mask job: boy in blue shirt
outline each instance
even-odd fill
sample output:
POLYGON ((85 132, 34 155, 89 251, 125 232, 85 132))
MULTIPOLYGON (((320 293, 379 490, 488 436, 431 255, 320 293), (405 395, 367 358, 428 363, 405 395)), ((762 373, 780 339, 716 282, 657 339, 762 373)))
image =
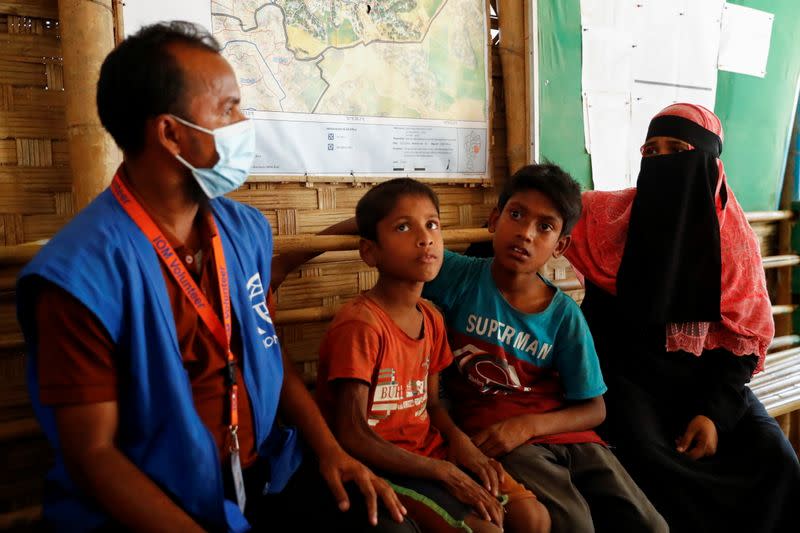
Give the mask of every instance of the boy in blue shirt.
POLYGON ((436 278, 426 284, 422 295, 438 305, 444 314, 455 359, 444 381, 452 403, 452 417, 487 456, 497 458, 514 478, 534 492, 550 512, 553 531, 668 531, 665 522, 593 429, 605 419, 605 406, 601 395, 606 391, 592 339, 577 303, 537 273, 550 257, 560 257, 570 244, 570 231, 581 213, 580 186, 556 165, 528 165, 507 180, 488 222, 493 238, 494 258, 472 258, 446 251, 442 268, 436 278))

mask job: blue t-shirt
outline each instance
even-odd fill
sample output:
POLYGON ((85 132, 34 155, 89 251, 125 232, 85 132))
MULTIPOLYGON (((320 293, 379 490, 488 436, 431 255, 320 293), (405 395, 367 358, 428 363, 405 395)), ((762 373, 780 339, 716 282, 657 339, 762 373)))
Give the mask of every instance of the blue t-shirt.
MULTIPOLYGON (((601 395, 606 391, 593 341, 582 313, 574 300, 542 278, 556 292, 547 308, 538 313, 524 313, 511 306, 498 290, 491 273, 492 259, 473 258, 446 251, 442 269, 436 278, 425 285, 423 295, 441 308, 445 317, 451 347, 455 357, 454 370, 446 378, 447 390, 452 399, 454 419, 469 433, 475 433, 492 424, 525 413, 544 413, 564 407, 567 401, 590 399, 601 395)), ((593 430, 535 438, 531 442, 557 443, 602 442, 593 430)))

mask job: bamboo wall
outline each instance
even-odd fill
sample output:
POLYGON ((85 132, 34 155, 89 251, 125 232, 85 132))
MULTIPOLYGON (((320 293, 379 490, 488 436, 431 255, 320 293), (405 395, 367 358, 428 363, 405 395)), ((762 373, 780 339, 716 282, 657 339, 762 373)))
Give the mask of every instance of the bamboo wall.
MULTIPOLYGON (((72 198, 64 113, 64 89, 56 0, 0 0, 0 245, 11 245, 45 238, 54 234, 72 216, 72 198)), ((24 381, 24 363, 15 316, 14 295, 9 289, 12 285, 14 273, 0 274, 0 458, 0 529, 9 522, 35 513, 45 470, 49 467, 51 454, 33 419, 24 381)))
POLYGON ((0 1, 0 244, 11 245, 48 237, 60 228, 72 215, 71 177, 69 172, 64 113, 64 92, 60 42, 58 36, 57 5, 56 0, 0 1))

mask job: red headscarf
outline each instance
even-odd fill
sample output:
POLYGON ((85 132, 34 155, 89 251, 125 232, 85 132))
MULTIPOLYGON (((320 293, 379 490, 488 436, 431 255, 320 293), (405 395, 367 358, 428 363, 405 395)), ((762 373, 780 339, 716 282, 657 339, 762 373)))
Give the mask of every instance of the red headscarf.
MULTIPOLYGON (((684 351, 699 355, 705 350, 723 348, 737 355, 756 355, 760 358, 756 371, 763 369, 763 361, 774 334, 774 325, 758 241, 733 193, 727 185, 723 164, 717 159, 719 174, 715 197, 716 209, 720 230, 722 291, 720 304, 721 320, 717 322, 687 322, 667 324, 666 339, 666 351, 684 351), (721 199, 720 190, 727 191, 726 202, 721 199)), ((637 191, 633 188, 614 192, 591 191, 583 194, 583 213, 572 233, 572 244, 565 254, 579 274, 609 293, 616 294, 616 280, 626 242, 633 201, 637 191)), ((720 121, 714 113, 701 106, 686 103, 670 105, 655 117, 667 115, 676 116, 692 121, 722 138, 723 134, 720 121)))

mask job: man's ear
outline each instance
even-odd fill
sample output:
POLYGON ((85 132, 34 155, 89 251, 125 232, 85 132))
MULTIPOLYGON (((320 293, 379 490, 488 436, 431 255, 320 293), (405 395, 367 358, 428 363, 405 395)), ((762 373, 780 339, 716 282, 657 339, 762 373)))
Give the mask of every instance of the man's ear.
POLYGON ((377 250, 378 246, 376 242, 362 237, 359 242, 359 253, 362 260, 369 266, 373 268, 377 266, 377 250))
POLYGON ((147 120, 145 128, 146 128, 145 136, 154 136, 157 143, 161 145, 164 149, 174 156, 180 154, 182 136, 181 125, 172 117, 168 114, 162 114, 147 120))
POLYGON ((491 212, 489 216, 488 223, 488 229, 490 233, 494 233, 496 229, 497 222, 500 216, 500 210, 496 207, 494 207, 491 212))
POLYGON ((571 242, 571 235, 564 235, 560 237, 558 242, 552 254, 554 258, 557 258, 564 254, 568 248, 571 242))

